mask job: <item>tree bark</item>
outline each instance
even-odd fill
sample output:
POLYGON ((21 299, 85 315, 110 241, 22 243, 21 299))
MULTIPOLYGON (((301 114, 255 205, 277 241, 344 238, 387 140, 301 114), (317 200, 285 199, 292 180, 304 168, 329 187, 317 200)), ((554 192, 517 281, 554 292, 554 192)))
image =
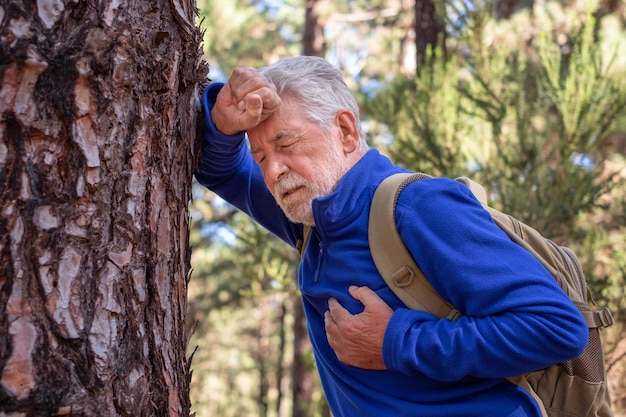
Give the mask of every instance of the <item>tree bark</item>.
POLYGON ((185 325, 186 295, 189 254, 187 213, 194 162, 193 145, 196 129, 197 83, 206 73, 199 47, 201 36, 194 23, 196 8, 192 0, 155 2, 146 0, 120 1, 3 0, 0 6, 0 296, 0 414, 8 416, 188 416, 190 407, 185 325))

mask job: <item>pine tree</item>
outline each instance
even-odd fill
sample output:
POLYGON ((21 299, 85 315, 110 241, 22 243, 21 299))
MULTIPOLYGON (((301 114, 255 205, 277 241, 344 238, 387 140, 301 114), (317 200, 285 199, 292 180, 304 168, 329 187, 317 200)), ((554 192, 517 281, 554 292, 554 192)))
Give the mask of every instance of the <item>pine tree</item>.
POLYGON ((207 68, 200 62, 200 35, 194 24, 194 5, 190 2, 44 2, 8 0, 0 4, 0 234, 0 416, 188 416, 190 407, 188 362, 186 354, 185 309, 189 256, 187 212, 194 162, 196 83, 205 76, 207 68))

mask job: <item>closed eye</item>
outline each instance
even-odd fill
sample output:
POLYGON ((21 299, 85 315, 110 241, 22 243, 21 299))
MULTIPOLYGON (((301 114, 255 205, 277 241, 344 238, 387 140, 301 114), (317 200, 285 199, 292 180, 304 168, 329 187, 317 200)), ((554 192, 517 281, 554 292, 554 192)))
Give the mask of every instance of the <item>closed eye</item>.
POLYGON ((252 150, 251 153, 252 156, 256 162, 260 165, 265 159, 265 155, 263 152, 255 150, 252 150))
POLYGON ((285 134, 278 137, 276 138, 276 142, 279 147, 279 148, 284 149, 290 147, 294 145, 300 141, 304 135, 302 134, 285 134))

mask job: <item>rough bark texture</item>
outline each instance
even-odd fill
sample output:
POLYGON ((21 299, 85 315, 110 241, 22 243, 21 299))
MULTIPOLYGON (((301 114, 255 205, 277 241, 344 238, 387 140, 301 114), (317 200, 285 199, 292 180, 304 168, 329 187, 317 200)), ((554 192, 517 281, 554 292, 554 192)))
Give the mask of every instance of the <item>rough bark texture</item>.
POLYGON ((185 312, 189 256, 187 211, 194 159, 192 143, 195 136, 196 83, 207 73, 200 59, 200 34, 194 24, 196 10, 194 0, 134 1, 0 0, 0 416, 187 416, 189 412, 189 371, 186 357, 185 312))

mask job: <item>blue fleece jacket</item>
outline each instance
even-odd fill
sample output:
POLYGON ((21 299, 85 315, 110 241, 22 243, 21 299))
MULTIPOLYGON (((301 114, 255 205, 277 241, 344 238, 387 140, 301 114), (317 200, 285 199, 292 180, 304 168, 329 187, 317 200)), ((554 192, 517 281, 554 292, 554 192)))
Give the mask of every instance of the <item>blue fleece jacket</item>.
MULTIPOLYGON (((402 192, 396 208, 397 226, 405 243, 436 291, 464 314, 458 321, 439 320, 427 312, 406 309, 379 275, 371 257, 368 245, 367 228, 370 205, 376 186, 389 175, 403 170, 373 148, 344 176, 335 192, 313 201, 313 212, 316 226, 299 268, 298 280, 317 366, 330 408, 335 417, 494 416, 541 416, 537 404, 524 390, 504 379, 579 356, 587 345, 587 327, 580 313, 539 262, 513 242, 499 229, 465 186, 453 180, 438 178, 414 182, 402 192), (341 363, 327 342, 323 318, 331 296, 355 315, 364 307, 348 294, 350 285, 369 286, 395 310, 384 337, 383 353, 387 371, 362 370, 341 363)), ((217 131, 210 117, 210 109, 221 86, 216 83, 206 88, 203 102, 205 113, 202 155, 196 175, 198 181, 243 211, 294 248, 302 235, 303 225, 292 223, 285 217, 266 187, 260 170, 249 154, 243 134, 227 136, 217 131)))

